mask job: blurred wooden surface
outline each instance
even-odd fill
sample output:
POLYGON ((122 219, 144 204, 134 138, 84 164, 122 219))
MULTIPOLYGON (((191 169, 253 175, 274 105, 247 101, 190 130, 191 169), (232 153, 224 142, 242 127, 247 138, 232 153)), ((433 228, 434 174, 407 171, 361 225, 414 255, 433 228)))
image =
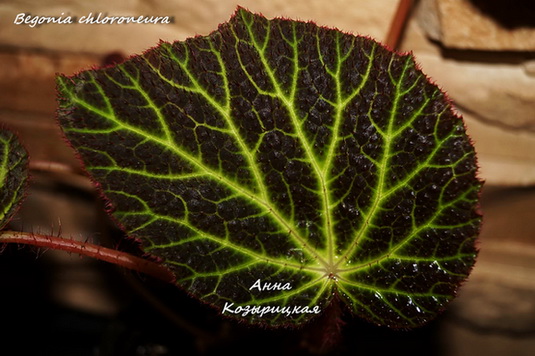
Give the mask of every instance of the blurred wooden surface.
POLYGON ((516 51, 535 51, 535 28, 534 24, 535 4, 532 0, 516 0, 512 2, 500 0, 421 0, 420 24, 432 38, 443 43, 446 47, 473 50, 516 51))

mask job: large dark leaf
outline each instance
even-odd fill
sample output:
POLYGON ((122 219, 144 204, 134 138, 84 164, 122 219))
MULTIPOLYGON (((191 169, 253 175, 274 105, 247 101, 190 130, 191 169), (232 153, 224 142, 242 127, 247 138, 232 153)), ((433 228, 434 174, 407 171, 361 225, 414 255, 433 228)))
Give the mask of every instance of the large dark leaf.
POLYGON ((210 35, 156 47, 117 66, 83 72, 73 77, 58 77, 60 100, 59 120, 67 136, 115 209, 113 215, 130 236, 141 239, 147 252, 161 257, 176 275, 179 286, 228 315, 273 324, 299 323, 319 313, 337 294, 357 314, 373 322, 396 327, 411 327, 428 321, 453 297, 458 286, 467 276, 475 260, 474 242, 481 222, 476 210, 479 188, 474 151, 462 124, 444 94, 421 73, 410 55, 395 54, 369 39, 306 23, 280 19, 270 20, 239 9, 233 18, 210 35))

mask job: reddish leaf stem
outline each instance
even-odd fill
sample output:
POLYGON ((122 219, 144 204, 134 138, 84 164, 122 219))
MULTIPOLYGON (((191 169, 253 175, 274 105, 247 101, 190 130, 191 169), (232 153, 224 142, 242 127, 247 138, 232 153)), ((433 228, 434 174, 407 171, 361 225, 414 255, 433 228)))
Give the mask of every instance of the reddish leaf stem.
POLYGON ((398 46, 405 26, 412 6, 412 0, 400 0, 399 4, 393 19, 391 23, 390 28, 385 41, 385 45, 392 49, 392 50, 396 50, 398 46))
POLYGON ((76 253, 108 262, 136 271, 140 272, 170 283, 174 281, 174 276, 167 268, 162 265, 155 262, 131 255, 125 252, 96 245, 91 243, 57 237, 24 232, 8 231, 0 233, 0 243, 15 243, 32 245, 40 247, 76 253))

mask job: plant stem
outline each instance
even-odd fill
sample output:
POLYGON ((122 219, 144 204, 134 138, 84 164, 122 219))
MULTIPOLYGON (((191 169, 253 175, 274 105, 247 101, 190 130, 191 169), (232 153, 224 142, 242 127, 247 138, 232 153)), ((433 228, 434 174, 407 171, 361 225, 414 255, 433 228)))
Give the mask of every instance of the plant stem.
POLYGON ((15 243, 24 244, 76 253, 108 262, 136 271, 146 274, 166 282, 172 283, 175 279, 171 271, 161 264, 132 255, 125 252, 104 247, 90 243, 63 238, 24 232, 10 231, 5 231, 0 234, 0 243, 15 243))
POLYGON ((404 28, 406 24, 410 10, 412 6, 412 0, 400 0, 399 4, 393 19, 391 23, 390 28, 385 41, 385 45, 392 49, 392 50, 396 50, 399 44, 402 34, 404 28))

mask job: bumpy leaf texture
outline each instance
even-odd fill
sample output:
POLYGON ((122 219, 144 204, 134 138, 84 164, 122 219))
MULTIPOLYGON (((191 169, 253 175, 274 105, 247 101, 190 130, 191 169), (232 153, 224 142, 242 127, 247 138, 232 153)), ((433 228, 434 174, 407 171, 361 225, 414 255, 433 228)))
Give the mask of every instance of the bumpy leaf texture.
POLYGON ((28 176, 28 156, 26 151, 20 143, 17 137, 10 131, 0 127, 0 229, 5 227, 13 216, 23 199, 25 194, 25 188, 28 176))
POLYGON ((396 327, 413 327, 432 319, 450 300, 473 266, 476 253, 474 245, 481 221, 476 209, 481 182, 476 177, 476 158, 461 118, 455 115, 445 95, 420 72, 410 55, 395 54, 372 40, 302 22, 280 19, 269 20, 239 8, 235 15, 210 35, 158 46, 119 65, 57 78, 60 101, 59 119, 65 133, 115 209, 113 215, 128 234, 141 240, 147 252, 161 257, 176 275, 177 284, 193 295, 221 310, 222 314, 273 325, 302 323, 319 313, 337 296, 356 314, 375 323, 396 327))

